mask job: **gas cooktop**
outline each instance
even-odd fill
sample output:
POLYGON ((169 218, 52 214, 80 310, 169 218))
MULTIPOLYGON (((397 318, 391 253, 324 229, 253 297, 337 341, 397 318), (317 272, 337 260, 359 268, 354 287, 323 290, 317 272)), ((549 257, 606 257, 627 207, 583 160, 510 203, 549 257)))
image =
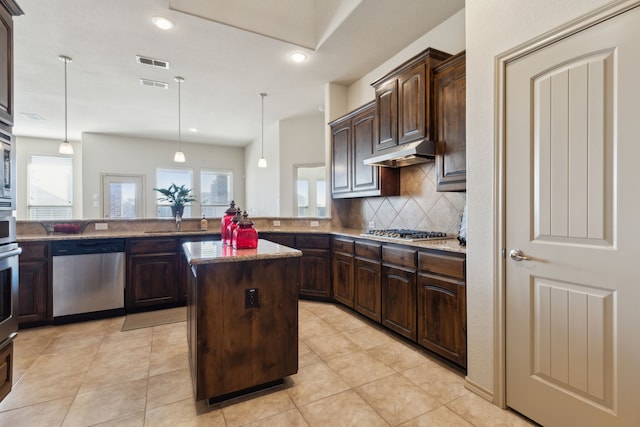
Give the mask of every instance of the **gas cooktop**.
POLYGON ((366 232, 361 234, 361 236, 370 237, 374 236, 400 240, 408 242, 431 240, 451 239, 455 236, 450 236, 443 232, 418 230, 402 229, 371 229, 366 232))

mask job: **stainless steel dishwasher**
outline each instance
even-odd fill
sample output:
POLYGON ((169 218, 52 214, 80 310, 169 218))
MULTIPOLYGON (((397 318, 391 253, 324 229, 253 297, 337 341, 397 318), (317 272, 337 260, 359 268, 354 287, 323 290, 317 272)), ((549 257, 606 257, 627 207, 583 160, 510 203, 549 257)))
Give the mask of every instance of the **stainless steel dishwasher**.
POLYGON ((85 314, 117 310, 124 313, 124 293, 125 269, 124 239, 88 239, 72 241, 56 242, 52 243, 53 267, 53 318, 64 316, 85 314))

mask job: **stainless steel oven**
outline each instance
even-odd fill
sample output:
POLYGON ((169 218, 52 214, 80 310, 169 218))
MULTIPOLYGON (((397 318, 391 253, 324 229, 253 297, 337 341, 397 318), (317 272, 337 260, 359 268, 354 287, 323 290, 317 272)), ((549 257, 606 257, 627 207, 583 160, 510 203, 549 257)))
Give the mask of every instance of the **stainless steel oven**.
POLYGON ((0 349, 10 342, 16 334, 18 327, 17 315, 18 295, 18 259, 22 249, 18 247, 18 243, 5 244, 0 246, 0 349))
POLYGON ((13 166, 15 165, 15 154, 13 150, 12 135, 4 128, 0 126, 0 211, 10 211, 14 209, 15 205, 15 193, 14 189, 15 181, 15 171, 13 166))

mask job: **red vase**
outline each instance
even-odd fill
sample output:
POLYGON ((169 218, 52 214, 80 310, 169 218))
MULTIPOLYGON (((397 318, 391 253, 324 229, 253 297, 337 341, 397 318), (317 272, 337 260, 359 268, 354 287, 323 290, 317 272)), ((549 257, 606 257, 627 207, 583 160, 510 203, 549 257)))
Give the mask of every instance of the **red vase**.
POLYGON ((246 211, 245 211, 242 218, 238 223, 236 228, 234 230, 232 240, 234 249, 250 249, 257 248, 258 242, 258 234, 253 226, 253 222, 249 220, 246 211))
POLYGON ((225 211, 225 215, 221 219, 221 240, 224 244, 231 245, 231 236, 227 234, 227 228, 232 219, 239 211, 235 206, 235 201, 231 201, 230 207, 225 211))

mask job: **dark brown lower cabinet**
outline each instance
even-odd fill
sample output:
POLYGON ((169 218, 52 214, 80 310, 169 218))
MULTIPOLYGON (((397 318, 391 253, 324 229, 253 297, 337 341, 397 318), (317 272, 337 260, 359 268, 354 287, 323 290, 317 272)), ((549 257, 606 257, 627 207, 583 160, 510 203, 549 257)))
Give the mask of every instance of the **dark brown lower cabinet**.
POLYGON ((13 340, 0 350, 0 402, 11 391, 12 385, 13 357, 13 340))
POLYGON ((19 244, 23 251, 19 258, 19 279, 18 302, 18 319, 19 325, 46 323, 50 318, 49 299, 50 277, 50 244, 47 242, 25 242, 19 244))
POLYGON ((396 245, 383 245, 382 250, 382 278, 381 283, 382 305, 382 324, 396 332, 412 340, 416 341, 416 269, 417 261, 416 256, 417 252, 416 248, 396 245))
POLYGON ((307 249, 299 248, 303 253, 300 262, 300 296, 306 296, 326 298, 331 298, 331 261, 329 249, 307 249))
POLYGON ((332 263, 332 281, 333 295, 334 299, 351 308, 354 308, 355 294, 354 271, 354 240, 342 237, 334 237, 332 243, 333 250, 332 263))
POLYGON ((451 254, 420 251, 419 256, 418 293, 418 344, 454 363, 466 369, 467 362, 466 341, 466 296, 465 273, 465 257, 461 254, 451 254))
POLYGON ((466 368, 466 340, 465 327, 466 323, 465 290, 464 283, 453 279, 420 273, 418 277, 418 344, 461 366, 466 368))
POLYGON ((416 337, 416 279, 415 270, 412 271, 386 265, 382 266, 382 324, 392 330, 410 339, 415 341, 416 337))
POLYGON ((307 297, 313 299, 326 300, 330 300, 332 295, 331 270, 331 237, 326 234, 317 234, 313 233, 303 234, 280 232, 260 232, 258 237, 286 246, 297 249, 303 252, 300 262, 299 282, 300 286, 299 293, 301 297, 307 297))
POLYGON ((133 239, 127 242, 127 275, 125 294, 125 309, 130 310, 141 309, 153 307, 176 305, 180 299, 181 287, 178 272, 178 239, 133 239))
POLYGON ((381 286, 382 264, 381 252, 382 244, 374 241, 360 240, 355 241, 355 261, 354 266, 355 296, 354 309, 365 316, 377 322, 381 322, 381 286))
POLYGON ((355 296, 354 309, 361 314, 377 322, 381 322, 381 273, 382 269, 380 260, 376 261, 366 259, 356 258, 354 262, 355 278, 355 296))

